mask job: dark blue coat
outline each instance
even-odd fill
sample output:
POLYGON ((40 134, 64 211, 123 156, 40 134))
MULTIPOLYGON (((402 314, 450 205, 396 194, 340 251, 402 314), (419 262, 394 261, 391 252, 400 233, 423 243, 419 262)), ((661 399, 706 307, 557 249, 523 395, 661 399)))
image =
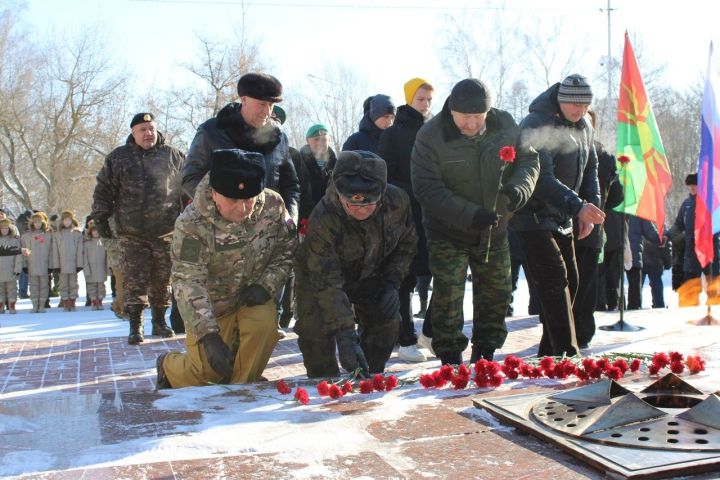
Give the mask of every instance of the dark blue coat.
POLYGON ((377 153, 379 144, 379 140, 383 130, 377 127, 366 113, 361 120, 359 126, 359 131, 352 134, 345 142, 342 147, 342 151, 359 150, 365 150, 373 153, 377 153))
POLYGON ((635 268, 643 268, 643 238, 657 247, 661 242, 657 228, 651 221, 633 215, 629 215, 628 226, 628 239, 632 256, 632 266, 635 268))

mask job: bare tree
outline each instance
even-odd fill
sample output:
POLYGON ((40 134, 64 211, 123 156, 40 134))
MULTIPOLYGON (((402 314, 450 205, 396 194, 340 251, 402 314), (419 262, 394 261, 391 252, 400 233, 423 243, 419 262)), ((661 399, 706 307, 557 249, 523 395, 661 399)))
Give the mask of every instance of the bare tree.
POLYGON ((118 141, 118 99, 124 98, 125 77, 113 73, 110 57, 102 48, 103 42, 98 30, 85 28, 85 33, 74 39, 54 38, 45 45, 22 44, 28 49, 42 54, 22 58, 32 69, 32 73, 23 73, 24 83, 16 83, 13 101, 3 105, 0 128, 0 148, 2 152, 4 187, 24 208, 31 209, 38 207, 52 211, 73 207, 81 213, 88 211, 94 178, 104 156, 118 141))
POLYGON ((311 92, 300 99, 307 107, 308 117, 314 123, 319 122, 328 127, 332 142, 331 147, 338 153, 344 141, 356 130, 357 126, 363 115, 363 102, 368 96, 367 82, 359 73, 349 66, 339 63, 327 63, 321 72, 309 74, 306 81, 309 85, 306 91, 311 92))

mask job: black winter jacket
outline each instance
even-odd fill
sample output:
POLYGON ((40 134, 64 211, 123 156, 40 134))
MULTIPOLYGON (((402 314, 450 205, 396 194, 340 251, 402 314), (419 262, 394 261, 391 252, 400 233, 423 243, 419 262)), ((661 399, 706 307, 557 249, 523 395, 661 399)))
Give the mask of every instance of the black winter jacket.
POLYGON ((103 166, 97 177, 97 183, 94 191, 91 217, 97 222, 107 221, 112 215, 115 221, 117 234, 154 238, 172 232, 176 219, 182 210, 182 191, 180 182, 184 156, 179 150, 165 143, 163 135, 158 132, 158 141, 152 149, 145 150, 136 144, 132 135, 128 136, 125 146, 116 147, 106 158, 103 166))
POLYGON ((417 134, 425 122, 425 117, 419 112, 408 105, 398 106, 395 123, 381 133, 377 154, 386 161, 387 167, 388 183, 395 185, 405 190, 409 197, 418 238, 418 246, 417 253, 411 265, 411 274, 416 276, 421 275, 430 275, 426 235, 422 223, 422 209, 412 190, 411 167, 411 155, 417 134))
POLYGON ((538 151, 540 162, 540 173, 534 193, 527 204, 514 215, 511 226, 517 231, 550 230, 569 235, 572 231, 572 218, 578 214, 585 202, 600 206, 600 198, 597 165, 598 161, 593 142, 593 129, 585 119, 572 123, 562 117, 557 99, 559 82, 544 92, 532 102, 529 109, 530 113, 521 123, 520 128, 521 144, 527 148, 532 146, 538 151))
POLYGON ((363 150, 375 153, 378 151, 379 140, 383 130, 376 126, 367 113, 366 113, 360 121, 358 132, 353 133, 345 142, 342 147, 342 151, 363 150))
POLYGON ((507 198, 497 193, 504 162, 499 158, 499 150, 505 146, 516 146, 517 151, 515 161, 505 168, 502 175, 503 184, 512 184, 520 197, 520 205, 524 204, 532 194, 539 171, 537 151, 517 144, 518 128, 509 113, 493 108, 487 113, 486 124, 487 130, 478 142, 464 135, 456 127, 446 100, 441 113, 426 123, 418 132, 412 155, 412 183, 414 195, 423 208, 423 222, 428 239, 444 240, 463 247, 485 244, 491 231, 494 245, 505 240, 508 221, 511 215, 507 207, 507 198), (471 226, 473 218, 481 207, 492 212, 494 208, 501 217, 497 228, 480 230, 471 226))
POLYGON ((300 198, 300 187, 296 171, 290 157, 288 139, 275 120, 270 119, 264 127, 256 129, 247 124, 240 113, 242 105, 238 103, 230 103, 221 110, 216 117, 210 119, 200 125, 188 152, 183 173, 182 185, 186 193, 192 197, 198 184, 211 167, 211 155, 214 150, 235 148, 264 154, 266 169, 266 188, 279 192, 290 215, 296 223, 300 198))
POLYGON ((301 195, 300 194, 299 215, 299 219, 308 219, 314 207, 318 204, 325 194, 327 187, 332 175, 332 171, 337 160, 334 151, 330 148, 328 151, 328 160, 323 169, 321 169, 308 145, 304 145, 293 158, 294 165, 299 178, 301 195))

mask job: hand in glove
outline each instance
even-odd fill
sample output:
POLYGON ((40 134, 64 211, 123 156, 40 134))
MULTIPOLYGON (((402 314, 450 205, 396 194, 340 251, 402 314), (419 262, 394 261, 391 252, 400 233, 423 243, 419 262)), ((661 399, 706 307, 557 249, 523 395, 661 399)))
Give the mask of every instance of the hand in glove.
POLYGON ((378 299, 378 307, 380 311, 385 318, 390 318, 395 316, 399 312, 400 302, 398 288, 393 282, 384 282, 381 288, 378 299))
POLYGON ((474 215, 471 225, 474 229, 483 230, 489 227, 496 227, 498 224, 499 217, 496 212, 492 212, 481 207, 480 206, 474 215))
POLYGON ((104 220, 105 221, 100 221, 96 222, 96 227, 99 234, 101 238, 109 239, 113 238, 113 234, 108 221, 104 220))
POLYGON ((251 284, 242 291, 239 295, 238 302, 240 305, 244 305, 250 307, 261 305, 266 303, 271 299, 270 295, 265 288, 258 284, 251 284))
POLYGON ((365 376, 369 375, 369 367, 360 344, 357 333, 354 328, 339 331, 336 335, 336 338, 340 362, 341 366, 348 372, 353 372, 361 368, 365 376))
POLYGON ((510 212, 514 211, 518 209, 522 201, 522 198, 516 187, 512 184, 503 185, 500 191, 502 193, 506 196, 508 200, 507 207, 510 212))
POLYGON ((211 367, 215 372, 223 377, 219 383, 226 384, 230 382, 233 373, 234 357, 231 351, 221 338, 218 333, 209 333, 202 338, 201 342, 205 351, 208 361, 211 367))
POLYGON ((21 248, 16 246, 9 246, 4 245, 0 246, 0 256, 12 256, 21 254, 21 248))

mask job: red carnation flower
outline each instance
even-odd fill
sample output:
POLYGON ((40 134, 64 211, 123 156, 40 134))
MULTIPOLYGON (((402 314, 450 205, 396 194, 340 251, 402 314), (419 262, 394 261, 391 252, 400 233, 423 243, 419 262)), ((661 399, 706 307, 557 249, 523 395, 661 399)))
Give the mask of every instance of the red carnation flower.
POLYGON ((482 358, 475 362, 474 367, 476 373, 484 373, 489 362, 486 359, 482 358))
POLYGON ((376 391, 380 392, 385 390, 385 383, 383 378, 381 374, 375 374, 372 380, 373 387, 376 391))
POLYGON ((343 390, 335 384, 331 384, 329 388, 329 396, 334 399, 337 399, 343 396, 344 394, 343 390))
POLYGON ((596 366, 594 368, 588 371, 589 376, 594 379, 600 379, 603 373, 602 369, 596 366))
POLYGON ((631 160, 628 156, 624 155, 620 155, 617 160, 622 166, 629 164, 631 160))
POLYGON ((508 355, 504 360, 503 364, 511 368, 512 368, 516 369, 520 367, 522 360, 516 356, 512 355, 508 355))
POLYGON ((453 378, 454 374, 454 367, 450 365, 447 364, 442 366, 440 370, 440 374, 445 380, 449 381, 453 378))
POLYGON ((515 158, 516 152, 514 146, 503 146, 499 151, 499 158, 507 163, 513 163, 515 158))
POLYGON ((371 380, 362 380, 359 385, 360 391, 363 394, 369 394, 373 392, 373 384, 371 380))
POLYGON ((301 387, 297 387, 295 392, 294 399, 303 405, 307 405, 309 402, 309 396, 308 391, 301 387))
POLYGON ((440 372, 441 371, 434 371, 432 375, 435 385, 436 388, 441 388, 445 385, 447 381, 443 378, 440 372))
POLYGON ((503 382, 503 378, 500 374, 495 374, 490 377, 490 384, 495 388, 499 387, 503 382))
POLYGON ((330 386, 327 381, 323 380, 317 386, 317 390, 319 395, 322 396, 328 396, 330 391, 330 386))
POLYGON ((284 395, 289 394, 293 391, 292 390, 283 379, 282 379, 277 382, 276 386, 277 390, 279 393, 284 395))
POLYGON ((544 357, 540 362, 540 367, 544 370, 551 369, 554 365, 554 361, 552 357, 544 357))
POLYGON ((649 375, 657 375, 660 369, 661 368, 656 365, 658 364, 652 363, 648 368, 649 375))
POLYGON ((501 367, 497 361, 489 361, 486 366, 485 373, 490 376, 493 375, 497 374, 501 371, 501 367))
MULTIPOLYGON (((435 387, 435 381, 432 375, 430 374, 422 374, 420 377, 420 384, 425 388, 430 388, 435 387)), ((362 388, 362 382, 361 384, 361 390, 362 388)))
POLYGON ((640 359, 636 358, 634 359, 633 359, 630 365, 630 370, 631 372, 635 372, 639 370, 641 366, 642 363, 640 359))
POLYGON ((602 358, 598 360, 597 359, 596 365, 597 363, 597 367, 604 371, 608 371, 606 370, 611 366, 610 361, 606 358, 602 358))
POLYGON ((392 375, 391 375, 385 378, 385 389, 386 391, 390 391, 397 387, 398 383, 398 380, 396 376, 392 375))
POLYGON ((652 363, 658 367, 658 370, 663 368, 669 364, 670 360, 667 354, 663 352, 662 352, 655 354, 652 359, 652 363))
POLYGON ((353 391, 353 386, 351 382, 347 381, 343 384, 342 389, 342 391, 345 393, 352 393, 353 391))
POLYGON ((575 373, 576 377, 580 380, 583 381, 587 381, 590 377, 588 373, 583 369, 577 369, 575 373))
POLYGON ((605 371, 605 375, 609 378, 613 380, 618 380, 623 376, 622 372, 620 368, 613 366, 609 366, 605 371))
POLYGON ((672 351, 674 352, 670 352, 669 357, 670 361, 673 362, 682 362, 683 360, 683 356, 680 352, 672 351))
POLYGON ((532 369, 531 378, 541 378, 542 376, 542 370, 538 367, 533 367, 532 369))
POLYGON ((691 374, 698 373, 705 370, 705 361, 699 356, 690 356, 690 355, 686 358, 685 363, 691 374))
POLYGON ((460 390, 465 389, 467 385, 469 382, 469 377, 467 377, 455 376, 452 380, 453 388, 456 390, 460 390))
POLYGON ((519 374, 517 370, 509 370, 506 372, 504 372, 507 378, 513 380, 518 378, 519 376, 519 374))
POLYGON ((685 365, 681 362, 683 361, 672 361, 670 364, 670 370, 675 374, 679 374, 683 372, 685 367, 685 365))
POLYGON ((530 378, 532 377, 533 367, 525 363, 524 363, 520 366, 519 371, 520 375, 521 375, 526 378, 530 378))
POLYGON ((629 367, 625 359, 621 358, 619 358, 614 361, 612 365, 618 368, 622 371, 623 375, 626 373, 629 368, 629 367))
POLYGON ((474 379, 474 381, 479 388, 487 388, 490 384, 488 378, 484 375, 476 375, 474 379))
POLYGON ((469 380, 471 376, 471 372, 468 366, 464 364, 462 364, 458 366, 457 375, 457 377, 464 378, 468 379, 469 380))

